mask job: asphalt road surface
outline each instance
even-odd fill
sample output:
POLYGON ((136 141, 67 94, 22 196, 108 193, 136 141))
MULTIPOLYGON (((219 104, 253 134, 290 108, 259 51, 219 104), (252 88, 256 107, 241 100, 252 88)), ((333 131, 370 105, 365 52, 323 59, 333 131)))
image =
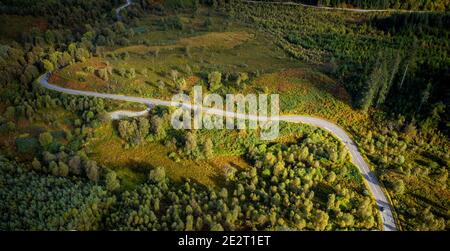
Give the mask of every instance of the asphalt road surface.
POLYGON ((117 19, 120 20, 123 18, 120 16, 120 12, 125 8, 132 4, 132 1, 131 0, 127 0, 126 4, 123 5, 119 7, 114 11, 116 11, 117 19))

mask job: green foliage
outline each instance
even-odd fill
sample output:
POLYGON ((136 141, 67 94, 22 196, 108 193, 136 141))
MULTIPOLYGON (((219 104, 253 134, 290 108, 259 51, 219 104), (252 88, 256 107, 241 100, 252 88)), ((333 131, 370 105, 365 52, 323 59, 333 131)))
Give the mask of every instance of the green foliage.
POLYGON ((440 124, 442 121, 442 116, 445 111, 446 106, 444 104, 440 102, 432 106, 431 109, 430 113, 426 119, 422 122, 420 126, 422 131, 425 132, 432 132, 438 129, 440 124))
POLYGON ((106 189, 109 191, 115 191, 120 188, 120 183, 118 179, 117 180, 117 176, 116 172, 112 171, 108 171, 106 175, 105 180, 106 189))
POLYGON ((212 138, 207 138, 203 147, 204 155, 207 159, 211 159, 212 158, 214 154, 213 143, 211 139, 212 138))
POLYGON ((243 86, 241 85, 245 83, 245 82, 249 80, 249 78, 248 74, 244 72, 240 72, 240 74, 239 72, 236 80, 236 84, 239 86, 243 86))
POLYGON ((48 60, 43 60, 43 62, 42 60, 43 66, 45 70, 46 71, 51 71, 55 70, 55 68, 53 64, 53 63, 48 60))
POLYGON ((119 121, 118 128, 119 136, 123 139, 125 140, 132 145, 137 145, 148 135, 150 127, 150 123, 149 123, 148 119, 141 117, 139 118, 128 120, 123 120, 119 121))
POLYGON ((107 194, 106 190, 91 183, 84 183, 77 180, 72 180, 45 175, 41 176, 33 172, 29 172, 16 164, 10 162, 3 157, 0 157, 0 196, 1 200, 0 207, 1 216, 0 219, 0 229, 5 230, 95 230, 101 229, 102 221, 101 216, 106 213, 113 203, 114 199, 107 194))
POLYGON ((364 151, 375 167, 395 203, 396 212, 400 220, 402 228, 406 230, 415 230, 423 228, 419 214, 414 212, 422 211, 431 206, 433 213, 442 217, 436 217, 437 221, 446 220, 449 216, 445 206, 448 202, 448 198, 442 196, 442 192, 447 190, 447 186, 439 181, 439 177, 443 177, 442 181, 448 182, 445 178, 446 171, 448 166, 446 153, 448 150, 445 143, 447 139, 442 135, 438 133, 422 133, 415 126, 415 121, 406 123, 401 116, 396 120, 390 120, 385 124, 390 125, 390 129, 379 124, 376 126, 370 126, 370 133, 366 133, 367 130, 361 130, 360 135, 364 151), (446 167, 441 169, 441 165, 446 167))
POLYGON ((188 155, 197 155, 198 150, 197 137, 195 133, 190 131, 186 133, 185 138, 185 150, 188 155))
POLYGON ((107 81, 109 80, 109 75, 110 75, 108 71, 108 69, 105 68, 97 70, 97 74, 102 80, 107 81))
POLYGON ((85 165, 85 169, 86 175, 91 181, 96 182, 99 180, 99 168, 96 163, 95 161, 88 160, 85 165))
MULTIPOLYGON (((450 6, 448 1, 444 0, 425 0, 421 1, 413 0, 380 0, 376 1, 370 0, 292 0, 278 0, 278 2, 297 2, 312 5, 324 6, 337 7, 360 8, 365 9, 395 9, 418 10, 435 10, 440 11, 449 10, 450 6)), ((271 1, 269 0, 257 0, 260 1, 271 1)))
MULTIPOLYGON (((331 59, 340 63, 331 71, 352 96, 354 106, 366 110, 372 107, 381 108, 390 112, 401 113, 421 120, 426 119, 424 111, 437 102, 449 103, 448 98, 441 94, 449 88, 445 83, 449 62, 448 58, 449 48, 446 38, 449 32, 450 19, 448 13, 426 13, 376 14, 372 15, 351 13, 345 16, 339 13, 320 10, 309 11, 310 9, 299 6, 290 6, 270 4, 233 4, 230 8, 239 15, 235 18, 245 20, 273 35, 277 44, 293 57, 316 64, 326 64, 331 59)), ((446 117, 450 114, 447 108, 446 117)), ((441 129, 445 128, 441 123, 441 129)))
MULTIPOLYGON (((39 221, 32 222, 21 216, 20 222, 26 221, 30 225, 8 225, 7 229, 83 229, 158 230, 229 230, 262 229, 303 229, 322 230, 344 228, 374 228, 376 224, 366 225, 366 218, 370 218, 372 210, 367 210, 363 217, 354 217, 352 222, 345 213, 360 209, 359 205, 364 202, 366 208, 373 208, 373 203, 370 198, 359 193, 365 185, 360 181, 345 180, 346 176, 342 174, 334 181, 332 186, 324 179, 332 169, 337 172, 343 168, 339 163, 328 161, 326 151, 321 151, 322 141, 312 135, 303 140, 289 145, 275 144, 269 147, 261 145, 251 150, 248 157, 254 165, 251 169, 238 171, 230 167, 227 189, 206 188, 189 181, 179 184, 166 179, 165 168, 158 167, 150 171, 149 178, 150 183, 138 186, 134 191, 119 191, 116 174, 111 171, 105 171, 104 187, 94 186, 89 182, 81 183, 78 179, 74 178, 77 183, 66 178, 56 178, 52 176, 40 176, 34 173, 28 173, 13 165, 1 164, 2 168, 8 168, 6 177, 20 175, 23 183, 29 184, 28 179, 36 179, 50 183, 46 185, 39 184, 25 188, 20 185, 15 187, 21 191, 52 188, 51 192, 59 194, 49 198, 53 205, 59 203, 57 208, 83 208, 84 203, 93 208, 89 212, 74 211, 71 217, 59 220, 56 226, 49 221, 47 226, 36 227, 39 221), (340 194, 339 202, 335 201, 333 209, 324 206, 330 193, 340 194), (76 193, 92 191, 93 195, 76 195, 71 188, 76 183, 76 193), (117 203, 111 204, 114 200, 108 191, 114 191, 118 199, 117 203), (88 217, 89 222, 78 222, 79 217, 88 217), (88 186, 96 189, 86 191, 81 188, 88 186), (339 212, 343 212, 345 217, 336 218, 339 212), (266 175, 268 169, 276 175, 266 175), (53 179, 58 179, 58 185, 53 184, 53 179), (310 151, 322 156, 313 156, 310 151), (71 190, 70 194, 61 191, 71 190), (339 210, 330 213, 326 210, 339 210), (320 158, 320 165, 315 164, 320 158), (11 171, 16 168, 21 171, 11 171), (90 218, 91 213, 96 218, 90 218)), ((69 157, 61 153, 55 155, 45 152, 43 162, 48 164, 50 171, 56 176, 65 176, 68 168, 71 172, 79 169, 80 156, 69 157), (66 164, 61 159, 65 159, 70 163, 66 164)), ((100 172, 94 161, 84 160, 82 164, 89 179, 93 181, 98 180, 100 172)), ((7 198, 1 201, 23 201, 27 193, 7 197, 3 195, 16 192, 8 189, 0 189, 0 198, 7 198)), ((48 212, 44 210, 45 217, 53 219, 61 216, 58 210, 53 209, 48 212)), ((32 208, 40 208, 46 205, 39 201, 32 201, 32 208)), ((35 159, 35 170, 39 169, 35 159)), ((5 220, 10 224, 16 220, 5 220)), ((6 215, 11 216, 10 210, 6 215)), ((15 180, 12 184, 19 184, 15 180)))
POLYGON ((26 153, 30 154, 37 153, 37 152, 39 148, 39 141, 32 137, 28 137, 26 138, 17 138, 16 141, 17 149, 19 153, 26 153))
MULTIPOLYGON (((329 161, 324 161, 321 168, 311 166, 309 158, 301 159, 301 148, 308 142, 286 146, 281 144, 274 145, 268 149, 262 146, 251 150, 249 157, 256 166, 244 171, 238 171, 228 168, 227 176, 228 186, 219 190, 211 188, 203 189, 195 183, 189 181, 176 185, 169 180, 164 179, 165 175, 164 168, 159 167, 150 171, 150 179, 151 183, 140 186, 135 190, 124 194, 108 221, 108 228, 122 230, 221 230, 242 230, 301 229, 324 230, 345 228, 352 229, 366 228, 370 229, 376 226, 373 220, 373 201, 368 197, 362 195, 349 187, 355 187, 344 181, 341 177, 337 178, 338 185, 328 186, 323 178, 330 169, 337 170, 341 167, 330 165, 329 161), (341 196, 333 204, 332 212, 328 213, 322 202, 322 196, 330 193, 329 188, 341 196), (284 167, 274 176, 264 174, 266 169, 275 170, 279 164, 284 167), (363 207, 365 213, 361 217, 349 215, 354 210, 358 210, 363 207), (287 162, 290 152, 299 157, 289 164, 287 162), (272 163, 267 156, 271 156, 275 159, 272 163), (160 204, 167 205, 165 209, 161 209, 160 204), (367 224, 367 219, 372 219, 372 224, 367 224), (328 187, 326 192, 321 189, 328 187), (361 204, 365 206, 356 207, 361 204)), ((361 182, 355 186, 365 186, 361 182)))
POLYGON ((401 194, 404 193, 405 189, 405 186, 403 181, 401 180, 396 180, 392 183, 392 187, 393 191, 397 194, 401 194))
POLYGON ((166 175, 164 167, 156 167, 156 168, 150 171, 149 176, 149 180, 156 183, 160 183, 165 181, 166 177, 166 175))
POLYGON ((183 30, 184 26, 184 25, 179 16, 169 16, 171 17, 163 18, 161 19, 160 24, 163 28, 167 30, 168 29, 183 30))
POLYGON ((214 71, 215 72, 211 72, 208 76, 209 91, 213 92, 217 90, 221 87, 222 75, 220 72, 214 71))
POLYGON ((44 132, 39 135, 39 142, 44 149, 48 148, 53 142, 53 137, 51 133, 49 132, 44 132))
MULTIPOLYGON (((182 134, 168 128, 168 114, 155 112, 150 119, 140 118, 117 122, 119 136, 132 145, 139 144, 145 138, 158 141, 174 148, 169 157, 183 165, 184 157, 214 159, 214 155, 244 155, 252 167, 243 171, 227 165, 224 172, 227 189, 205 188, 191 181, 176 183, 166 179, 165 168, 158 167, 150 171, 148 184, 136 185, 136 190, 122 191, 116 173, 102 168, 88 158, 92 153, 84 146, 97 132, 93 129, 104 113, 116 107, 99 99, 61 95, 29 85, 42 71, 54 70, 76 62, 86 62, 93 55, 103 55, 102 45, 109 47, 134 43, 136 35, 129 25, 138 21, 125 18, 124 22, 111 23, 103 10, 112 8, 111 1, 61 1, 50 6, 44 3, 37 7, 33 1, 17 0, 6 6, 22 6, 8 11, 14 13, 47 13, 54 22, 49 25, 67 28, 67 32, 53 28, 41 34, 33 31, 23 37, 23 44, 0 46, 1 104, 5 111, 0 121, 1 127, 10 127, 10 135, 26 130, 20 120, 24 118, 53 127, 60 127, 52 116, 54 110, 64 108, 68 113, 62 116, 68 131, 67 143, 61 144, 58 136, 47 133, 39 134, 39 142, 46 151, 39 153, 36 137, 20 136, 15 141, 19 153, 33 152, 26 164, 30 171, 0 157, 0 230, 232 230, 295 229, 322 230, 349 229, 374 229, 380 226, 373 201, 369 196, 357 168, 350 164, 348 155, 339 142, 320 130, 298 130, 292 126, 283 126, 282 130, 287 130, 286 143, 262 144, 253 132, 194 131, 182 134), (71 11, 48 11, 55 9, 66 9, 65 3, 71 11), (77 17, 67 18, 68 13, 76 13, 77 17), (114 205, 115 195, 119 201, 114 205)), ((412 112, 417 120, 388 121, 383 118, 365 127, 357 124, 347 127, 390 191, 402 226, 409 230, 444 230, 448 219, 447 204, 448 170, 449 157, 446 137, 436 129, 445 127, 448 115, 446 94, 448 16, 439 14, 428 15, 400 14, 368 17, 351 14, 346 18, 337 13, 307 11, 296 7, 268 7, 237 3, 225 8, 240 20, 244 20, 273 35, 278 45, 293 57, 315 63, 328 62, 330 56, 335 63, 332 71, 352 95, 356 104, 370 113, 371 107, 387 108, 407 114, 412 112)), ((240 88, 253 85, 248 74, 235 70, 226 72, 215 65, 207 66, 210 91, 229 88, 230 82, 240 88)), ((162 28, 182 30, 191 25, 178 15, 161 19, 162 28)), ((106 81, 117 78, 111 74, 111 67, 86 70, 106 81)), ((137 74, 134 68, 114 69, 122 78, 135 79, 137 74)), ((190 8, 191 1, 165 1, 175 8, 190 8)), ((176 88, 184 90, 188 84, 177 74, 172 78, 176 88)), ((183 53, 195 60, 196 50, 186 46, 183 53)), ((190 76, 198 72, 198 65, 192 64, 193 69, 181 70, 190 76)), ((213 29, 213 17, 206 17, 204 27, 213 29)), ((159 89, 170 88, 170 81, 166 84, 160 80, 159 89)), ((135 57, 126 53, 119 56, 130 61, 135 57)), ((151 75, 144 69, 137 68, 141 76, 151 75)), ((128 16, 140 16, 139 7, 128 16)), ((425 7, 405 7, 435 9, 439 7, 429 5, 425 7)), ((297 99, 285 96, 292 103, 298 103, 297 99)), ((259 67, 250 76, 259 76, 259 67)), ((160 60, 168 60, 163 52, 160 60)), ((118 58, 111 52, 114 61, 118 58)))

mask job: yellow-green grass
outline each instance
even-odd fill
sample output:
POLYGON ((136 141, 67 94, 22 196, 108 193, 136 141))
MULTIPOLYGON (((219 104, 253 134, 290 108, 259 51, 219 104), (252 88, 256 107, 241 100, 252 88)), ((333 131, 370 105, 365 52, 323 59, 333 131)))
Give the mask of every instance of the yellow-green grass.
MULTIPOLYGON (((183 25, 183 30, 171 29, 161 30, 161 24, 162 18, 150 15, 141 19, 139 26, 134 28, 136 35, 130 39, 133 45, 125 47, 117 47, 117 46, 108 49, 117 53, 128 52, 142 55, 151 52, 165 50, 171 50, 188 47, 191 48, 203 47, 219 49, 232 48, 249 40, 255 36, 254 31, 240 24, 232 23, 228 20, 218 15, 207 15, 206 9, 203 9, 195 15, 179 14, 177 15, 183 25), (204 27, 204 23, 208 19, 212 21, 208 27, 204 27), (146 41, 146 45, 139 44, 139 41, 146 41)), ((175 17, 175 15, 168 15, 164 18, 171 17, 175 17)))
POLYGON ((205 47, 217 49, 230 49, 251 39, 252 35, 246 32, 242 31, 240 32, 210 32, 203 35, 190 37, 186 38, 181 38, 177 43, 168 45, 151 46, 141 45, 134 45, 120 48, 115 50, 114 52, 119 54, 125 52, 133 53, 142 55, 159 50, 171 50, 179 48, 184 48, 188 47, 192 48, 201 47, 205 47))
MULTIPOLYGON (((180 181, 187 178, 195 182, 208 186, 226 186, 224 178, 224 169, 230 166, 240 169, 247 168, 249 165, 243 157, 248 146, 254 144, 295 143, 300 139, 316 130, 316 128, 307 125, 297 124, 291 124, 282 122, 280 126, 280 137, 276 140, 272 142, 262 141, 258 136, 258 132, 250 130, 197 130, 196 135, 198 140, 209 138, 214 141, 215 157, 209 160, 194 160, 182 158, 178 162, 168 157, 172 153, 176 153, 177 149, 159 143, 144 141, 137 146, 126 148, 126 142, 119 137, 112 122, 104 124, 95 130, 94 136, 87 144, 88 152, 91 159, 95 160, 100 164, 114 169, 118 174, 125 189, 134 187, 135 185, 143 182, 147 179, 149 171, 153 168, 159 166, 165 167, 168 176, 176 181, 180 181)), ((337 141, 324 131, 326 141, 337 141)), ((359 186, 356 182, 355 185, 359 186)))
POLYGON ((89 59, 84 62, 70 65, 66 67, 62 70, 56 71, 56 73, 51 76, 50 81, 55 84, 68 88, 80 90, 91 90, 106 91, 107 82, 98 77, 97 75, 88 73, 84 69, 87 67, 92 67, 97 70, 106 67, 106 61, 100 58, 94 57, 89 59), (85 81, 80 81, 82 77, 85 81))
POLYGON ((324 118, 344 126, 354 125, 357 123, 364 123, 368 118, 367 114, 357 110, 352 107, 350 97, 342 85, 326 75, 314 69, 310 66, 303 66, 282 71, 263 75, 255 80, 252 84, 247 86, 244 90, 245 93, 254 93, 261 87, 267 87, 270 93, 280 94, 280 108, 282 114, 309 115, 324 118))
POLYGON ((171 152, 175 150, 167 147, 158 143, 144 142, 137 146, 127 149, 124 148, 125 142, 118 137, 111 123, 103 125, 96 130, 94 139, 90 140, 88 144, 90 151, 90 157, 95 160, 100 164, 110 167, 117 171, 119 177, 126 189, 132 187, 136 184, 144 182, 147 178, 150 170, 155 167, 160 166, 164 167, 168 176, 177 182, 187 178, 202 185, 210 186, 223 185, 224 179, 224 169, 228 166, 233 166, 240 169, 247 168, 248 164, 242 159, 236 156, 219 156, 209 160, 183 160, 177 163, 168 157, 171 152))
POLYGON ((258 35, 257 37, 231 49, 218 49, 204 48, 192 49, 188 57, 184 51, 180 50, 161 52, 158 57, 137 55, 133 54, 126 60, 109 58, 93 58, 86 61, 69 66, 57 72, 51 81, 56 84, 70 88, 147 97, 170 98, 176 90, 174 81, 169 74, 173 70, 180 72, 180 77, 185 78, 187 83, 187 89, 197 82, 198 78, 187 74, 187 65, 191 68, 194 74, 201 71, 208 72, 215 70, 223 72, 253 72, 257 70, 261 72, 272 72, 293 67, 300 67, 300 63, 284 58, 284 54, 263 35, 258 35), (104 81, 94 74, 83 71, 88 66, 98 69, 103 67, 107 60, 114 70, 134 68, 137 73, 135 78, 129 79, 122 77, 115 73, 111 76, 109 81, 104 81), (165 83, 164 88, 157 88, 159 80, 165 83), (145 74, 140 73, 145 70, 145 74), (80 82, 80 78, 85 79, 80 82))
POLYGON ((108 104, 105 108, 108 112, 113 112, 118 110, 137 111, 142 111, 147 109, 148 108, 147 105, 139 103, 129 102, 120 101, 112 100, 107 100, 108 104))
POLYGON ((82 63, 77 63, 59 71, 52 80, 56 84, 71 88, 149 97, 170 98, 176 90, 174 82, 170 75, 171 70, 178 70, 188 83, 188 87, 194 83, 196 79, 186 74, 186 66, 190 67, 196 75, 199 71, 244 72, 272 72, 286 68, 299 67, 299 63, 287 58, 285 53, 273 43, 271 38, 266 34, 251 29, 237 23, 227 25, 227 30, 223 29, 225 19, 217 14, 207 17, 213 20, 213 25, 206 30, 202 25, 207 18, 201 15, 194 16, 186 15, 180 15, 185 27, 184 31, 174 30, 157 30, 159 17, 149 15, 140 22, 141 26, 135 30, 144 30, 131 39, 133 46, 106 48, 104 52, 105 58, 94 58, 82 63), (103 68, 107 60, 115 70, 134 68, 138 74, 132 80, 113 74, 108 81, 104 81, 94 74, 83 71, 88 65, 94 69, 103 68), (125 60, 120 59, 123 52, 130 52, 130 57, 125 60), (165 82, 165 88, 158 88, 157 84, 160 80, 165 82), (150 46, 140 44, 136 45, 138 41, 149 41, 150 46), (159 50, 158 56, 148 52, 159 50), (143 70, 147 71, 145 75, 139 73, 143 70), (110 57, 112 51, 116 57, 110 57))
POLYGON ((198 35, 202 35, 206 32, 213 31, 219 32, 228 31, 244 31, 242 30, 252 31, 248 33, 253 33, 252 30, 239 23, 234 22, 222 16, 211 13, 210 14, 208 9, 202 8, 195 15, 179 13, 177 14, 168 14, 163 18, 159 16, 149 15, 142 17, 134 29, 135 35, 130 39, 132 43, 145 40, 147 42, 152 45, 171 44, 175 43, 182 38, 186 38, 198 35), (174 18, 177 16, 183 25, 183 30, 173 29, 162 29, 161 24, 163 19, 174 18), (212 21, 207 28, 204 24, 207 20, 212 21))

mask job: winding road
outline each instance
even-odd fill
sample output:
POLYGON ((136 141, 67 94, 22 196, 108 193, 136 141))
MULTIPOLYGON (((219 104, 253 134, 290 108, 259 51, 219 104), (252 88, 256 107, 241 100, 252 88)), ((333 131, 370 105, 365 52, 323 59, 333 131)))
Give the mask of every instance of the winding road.
POLYGON ((116 15, 118 20, 120 20, 123 18, 120 15, 120 13, 123 9, 128 7, 128 6, 132 4, 132 1, 131 0, 127 0, 127 2, 119 7, 114 11, 116 11, 116 15))
MULTIPOLYGON (((189 109, 201 109, 203 113, 228 117, 232 117, 260 121, 276 120, 294 123, 306 123, 323 129, 330 132, 343 142, 347 148, 351 156, 352 161, 360 170, 368 185, 370 190, 374 197, 381 213, 383 224, 383 229, 389 231, 396 230, 395 221, 392 212, 391 206, 380 185, 374 172, 370 170, 369 166, 363 158, 354 142, 342 128, 326 120, 309 116, 301 116, 287 115, 272 117, 258 116, 231 112, 213 108, 201 107, 187 103, 178 103, 164 100, 112 94, 99 93, 90 91, 84 91, 66 88, 51 84, 47 81, 52 73, 47 73, 39 77, 38 81, 44 88, 55 91, 68 94, 110 99, 122 101, 141 103, 151 107, 156 105, 167 106, 189 109)), ((125 117, 145 115, 150 110, 149 109, 140 112, 124 111, 118 111, 110 113, 112 119, 119 119, 125 117)))
MULTIPOLYGON (((383 229, 386 231, 393 231, 397 230, 390 203, 378 181, 376 176, 364 159, 358 149, 355 143, 342 128, 324 119, 308 116, 302 116, 286 115, 271 117, 257 116, 226 111, 212 108, 200 107, 187 103, 178 103, 157 99, 145 98, 121 95, 100 93, 89 91, 84 91, 66 88, 51 84, 48 81, 52 73, 46 73, 38 78, 38 82, 45 88, 51 90, 67 94, 110 99, 122 101, 141 103, 151 107, 156 105, 177 107, 181 107, 187 109, 200 109, 207 114, 263 121, 272 120, 276 120, 294 123, 306 123, 323 129, 330 132, 343 142, 347 148, 351 156, 352 161, 360 170, 370 190, 374 197, 381 214, 383 223, 383 229)), ((119 119, 123 117, 134 116, 141 116, 146 114, 150 108, 142 112, 120 111, 110 113, 112 119, 119 119)), ((127 0, 127 4, 120 7, 116 10, 118 17, 121 10, 131 4, 131 0, 127 0)))

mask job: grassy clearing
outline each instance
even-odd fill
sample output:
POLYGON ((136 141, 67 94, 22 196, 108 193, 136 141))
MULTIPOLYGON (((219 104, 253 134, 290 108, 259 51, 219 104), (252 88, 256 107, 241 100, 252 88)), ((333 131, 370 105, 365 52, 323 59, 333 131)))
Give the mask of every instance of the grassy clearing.
MULTIPOLYGON (((131 188, 147 179, 148 171, 159 166, 165 167, 168 175, 177 182, 187 178, 205 186, 224 186, 224 169, 230 166, 240 169, 250 167, 244 157, 250 146, 264 144, 271 145, 277 143, 290 144, 295 143, 309 137, 312 142, 320 142, 338 144, 337 140, 328 133, 307 125, 282 123, 280 125, 280 136, 277 140, 272 142, 262 141, 259 137, 257 131, 221 130, 197 130, 196 134, 199 139, 211 138, 213 140, 215 157, 209 160, 200 159, 196 160, 190 159, 183 159, 175 161, 169 157, 170 154, 178 151, 174 146, 169 147, 160 143, 145 141, 136 147, 124 148, 126 142, 119 138, 113 124, 105 124, 96 129, 94 137, 87 144, 89 157, 101 164, 110 167, 116 170, 125 188, 131 188), (320 139, 316 135, 322 135, 320 139)), ((358 186, 361 182, 355 182, 358 186)), ((350 178, 348 184, 352 183, 350 178)), ((168 133, 173 134, 178 131, 168 133)))
POLYGON ((91 58, 86 61, 82 63, 73 64, 68 66, 62 70, 52 75, 48 82, 50 82, 66 88, 81 90, 95 90, 104 91, 105 86, 108 84, 104 81, 96 75, 92 73, 90 74, 84 70, 87 67, 92 67, 95 69, 101 69, 106 67, 106 62, 99 58, 91 58))
POLYGON ((158 143, 145 142, 142 144, 129 149, 124 149, 125 142, 118 137, 111 124, 103 126, 96 130, 95 137, 88 144, 90 156, 100 164, 110 167, 116 170, 123 183, 125 188, 129 188, 146 180, 149 170, 156 167, 161 166, 165 167, 167 174, 176 181, 180 181, 187 178, 206 186, 222 184, 224 180, 223 173, 224 168, 229 165, 239 169, 244 169, 249 166, 243 159, 237 156, 219 156, 210 160, 184 160, 181 162, 175 162, 168 157, 169 153, 175 150, 158 143))
POLYGON ((172 50, 174 49, 190 47, 190 48, 205 47, 217 49, 230 49, 247 41, 254 37, 246 32, 242 31, 240 32, 213 32, 207 33, 203 35, 185 38, 181 38, 176 44, 170 45, 151 46, 141 45, 136 45, 124 47, 115 50, 114 53, 118 53, 118 54, 126 52, 138 54, 143 55, 152 52, 164 50, 172 50))
POLYGON ((65 87, 84 90, 97 91, 147 97, 164 98, 169 99, 177 90, 170 72, 176 70, 180 78, 184 78, 186 82, 186 90, 197 82, 202 72, 220 71, 225 72, 274 72, 285 69, 300 66, 300 64, 286 58, 283 52, 279 50, 262 35, 258 35, 257 37, 231 49, 221 48, 191 48, 188 56, 184 49, 178 49, 171 51, 162 51, 157 56, 151 55, 140 55, 131 53, 129 58, 123 59, 119 57, 92 58, 83 63, 78 63, 65 68, 55 74, 51 82, 65 87), (95 73, 87 73, 84 69, 91 67, 96 70, 103 68, 107 61, 113 69, 113 73, 108 81, 101 80, 95 73), (124 78, 117 73, 117 69, 131 69, 135 69, 137 75, 133 78, 124 78), (164 83, 162 87, 158 85, 161 81, 164 83))
POLYGON ((83 63, 78 63, 65 68, 57 72, 51 81, 56 84, 71 88, 156 98, 170 98, 176 90, 176 86, 170 72, 176 70, 180 78, 184 78, 187 83, 187 89, 194 84, 202 73, 214 71, 218 71, 226 73, 236 72, 257 73, 274 72, 285 69, 299 67, 300 63, 288 58, 284 52, 274 44, 271 38, 265 34, 237 23, 232 23, 220 16, 209 14, 202 9, 198 15, 178 15, 184 26, 183 30, 169 29, 161 30, 161 18, 153 16, 143 18, 135 29, 136 35, 130 39, 130 46, 122 47, 117 46, 102 49, 99 57, 90 59, 83 63), (95 70, 101 69, 107 61, 114 71, 107 82, 95 75, 95 70), (136 72, 135 77, 129 78, 121 77, 118 70, 129 70, 133 68, 136 72), (211 24, 206 28, 204 24, 207 19, 211 24), (84 70, 88 68, 95 69, 91 72, 84 70), (127 57, 123 56, 126 51, 127 57), (162 87, 160 82, 164 83, 162 87))
POLYGON ((280 103, 281 113, 286 114, 309 115, 316 116, 327 119, 346 127, 358 123, 363 123, 368 119, 368 115, 355 109, 351 105, 350 97, 343 87, 343 86, 323 73, 314 69, 310 66, 303 66, 263 75, 255 80, 243 90, 246 93, 255 93, 262 87, 267 87, 270 93, 280 94, 280 103))

